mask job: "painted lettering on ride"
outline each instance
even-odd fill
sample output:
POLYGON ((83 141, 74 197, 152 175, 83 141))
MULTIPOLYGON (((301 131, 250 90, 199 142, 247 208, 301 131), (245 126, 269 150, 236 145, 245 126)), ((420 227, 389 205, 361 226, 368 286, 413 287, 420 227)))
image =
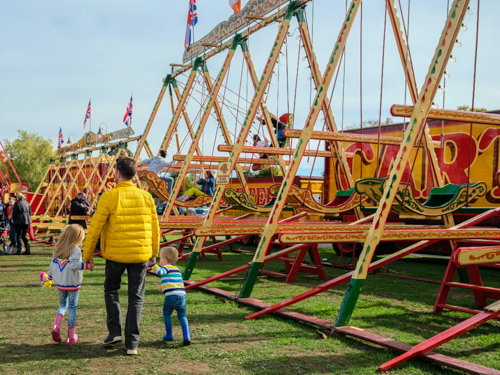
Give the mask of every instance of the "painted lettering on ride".
MULTIPOLYGON (((464 184, 468 182, 477 182, 484 181, 488 187, 488 192, 486 196, 478 199, 474 206, 490 206, 494 203, 500 203, 500 187, 497 182, 496 175, 500 168, 499 157, 500 129, 480 124, 473 124, 472 137, 470 131, 470 124, 460 124, 446 125, 444 135, 441 137, 441 126, 431 127, 432 140, 441 141, 442 147, 436 147, 435 151, 445 183, 464 184)), ((377 144, 359 143, 353 143, 343 147, 346 151, 354 153, 355 157, 347 161, 355 182, 361 178, 374 177, 383 178, 389 175, 399 148, 398 146, 382 145, 377 153, 377 144), (377 159, 378 152, 380 155, 378 164, 377 159)), ((405 167, 402 182, 410 182, 414 188, 415 197, 422 200, 428 198, 431 188, 436 186, 432 180, 429 160, 424 148, 414 147, 409 162, 405 167)), ((331 185, 330 198, 334 195, 336 190, 343 190, 347 188, 339 179, 340 172, 338 160, 335 159, 330 177, 331 185)), ((391 132, 383 135, 400 137, 402 132, 391 132)))

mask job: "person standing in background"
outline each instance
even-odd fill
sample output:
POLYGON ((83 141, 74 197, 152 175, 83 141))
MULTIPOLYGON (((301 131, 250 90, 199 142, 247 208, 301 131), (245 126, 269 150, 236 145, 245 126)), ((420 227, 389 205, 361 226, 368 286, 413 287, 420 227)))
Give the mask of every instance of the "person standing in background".
POLYGON ((17 200, 14 205, 12 211, 12 218, 14 222, 16 229, 17 252, 14 254, 21 255, 22 247, 23 242, 25 246, 25 250, 24 255, 30 255, 30 245, 26 237, 29 227, 31 223, 31 217, 32 213, 30 204, 26 200, 24 195, 20 191, 16 195, 17 200))

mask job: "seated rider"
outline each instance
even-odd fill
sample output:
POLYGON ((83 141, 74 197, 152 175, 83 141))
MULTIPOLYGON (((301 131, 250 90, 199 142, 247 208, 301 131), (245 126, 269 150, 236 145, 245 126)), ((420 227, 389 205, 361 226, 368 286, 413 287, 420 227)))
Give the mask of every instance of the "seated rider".
POLYGON ((172 165, 175 161, 169 162, 165 159, 167 155, 165 150, 160 150, 160 155, 152 158, 142 160, 139 165, 149 165, 148 170, 153 172, 165 181, 167 185, 168 192, 171 193, 174 181, 173 177, 165 176, 161 177, 160 174, 164 168, 172 165))
POLYGON ((215 180, 211 171, 210 170, 206 171, 202 168, 202 173, 205 178, 201 178, 195 182, 196 184, 201 186, 201 190, 193 187, 187 190, 184 195, 177 199, 181 201, 186 201, 192 198, 194 198, 200 195, 204 195, 213 196, 215 187, 215 180))
MULTIPOLYGON (((286 123, 288 122, 289 114, 288 115, 287 113, 282 115, 279 119, 279 120, 272 115, 270 115, 271 121, 277 135, 277 138, 279 147, 284 147, 286 143, 286 139, 283 135, 283 131, 286 127, 286 123)), ((261 123, 265 126, 265 119, 261 119, 261 123)))
MULTIPOLYGON (((270 147, 272 146, 266 138, 265 137, 262 141, 258 134, 254 134, 253 139, 254 143, 253 146, 260 147, 270 147)), ((260 158, 268 159, 268 155, 266 154, 259 154, 260 158)))

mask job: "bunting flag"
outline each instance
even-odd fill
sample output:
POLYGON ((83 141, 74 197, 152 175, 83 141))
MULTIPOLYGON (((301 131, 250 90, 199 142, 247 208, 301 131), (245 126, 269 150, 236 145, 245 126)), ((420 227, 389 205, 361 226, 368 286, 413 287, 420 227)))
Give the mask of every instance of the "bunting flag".
POLYGON ((90 118, 91 114, 91 100, 89 100, 88 108, 86 114, 85 118, 84 123, 83 129, 85 129, 86 123, 89 118, 90 118))
POLYGON ((124 124, 128 127, 132 126, 131 125, 133 108, 133 105, 132 94, 127 109, 123 119, 124 124))
POLYGON ((61 147, 64 142, 62 130, 61 126, 60 129, 58 139, 58 148, 62 148, 61 147))
POLYGON ((189 8, 187 21, 187 25, 185 41, 185 48, 186 50, 191 43, 191 36, 198 19, 197 13, 197 9, 196 0, 190 0, 189 3, 189 8))
POLYGON ((237 12, 241 11, 241 0, 228 0, 228 2, 230 6, 233 10, 234 13, 239 13, 237 12))

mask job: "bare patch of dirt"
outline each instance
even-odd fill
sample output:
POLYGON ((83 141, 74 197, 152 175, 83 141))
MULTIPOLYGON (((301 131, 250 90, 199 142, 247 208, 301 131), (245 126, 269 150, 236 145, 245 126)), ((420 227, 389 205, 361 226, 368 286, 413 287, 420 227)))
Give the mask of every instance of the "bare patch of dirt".
POLYGON ((177 358, 173 364, 163 366, 156 369, 164 373, 187 374, 202 374, 213 373, 215 370, 205 363, 200 361, 192 360, 188 360, 180 358, 177 358))

